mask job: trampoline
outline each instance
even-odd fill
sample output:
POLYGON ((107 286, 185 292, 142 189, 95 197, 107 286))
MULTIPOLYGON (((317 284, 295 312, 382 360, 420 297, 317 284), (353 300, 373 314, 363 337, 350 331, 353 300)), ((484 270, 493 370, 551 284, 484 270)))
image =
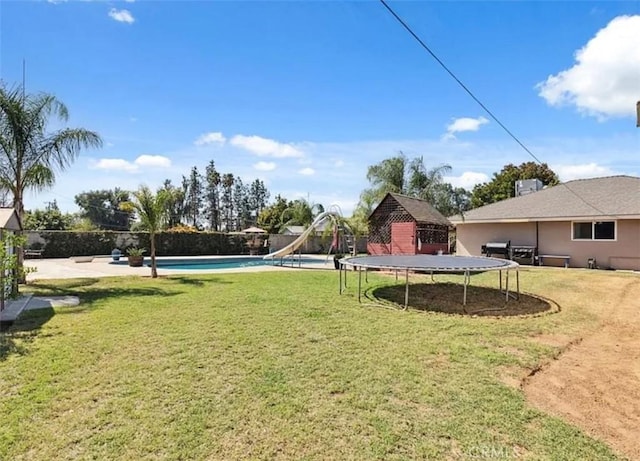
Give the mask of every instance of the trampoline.
POLYGON ((519 264, 510 260, 486 257, 441 255, 378 255, 370 256, 344 258, 340 260, 339 274, 340 295, 346 286, 347 268, 351 267, 358 272, 358 301, 361 302, 362 269, 365 271, 365 277, 369 269, 396 270, 396 278, 399 271, 405 271, 405 310, 408 306, 409 294, 409 271, 418 271, 430 273, 433 280, 433 275, 442 273, 463 275, 463 307, 467 302, 467 288, 469 284, 471 274, 492 271, 499 271, 499 291, 505 294, 506 302, 511 296, 519 300, 519 264), (515 295, 509 291, 509 272, 515 270, 516 280, 516 291, 515 295), (505 283, 503 292, 503 271, 505 271, 505 283))

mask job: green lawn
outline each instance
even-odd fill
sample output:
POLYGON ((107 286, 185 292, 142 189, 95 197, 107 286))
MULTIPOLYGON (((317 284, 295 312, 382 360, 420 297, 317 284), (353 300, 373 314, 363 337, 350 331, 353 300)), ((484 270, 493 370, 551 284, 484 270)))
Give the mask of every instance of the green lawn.
MULTIPOLYGON (((544 333, 569 333, 595 325, 595 320, 581 305, 583 298, 558 294, 561 287, 591 286, 596 275, 562 271, 526 271, 521 274, 523 289, 557 299, 561 313, 523 318, 486 318, 394 310, 357 302, 352 278, 347 292, 340 297, 336 272, 303 270, 291 271, 159 278, 115 278, 45 282, 27 287, 43 293, 76 294, 83 300, 79 307, 32 312, 5 334, 0 351, 0 460, 58 460, 69 459, 126 460, 161 459, 192 460, 267 459, 527 459, 580 460, 617 459, 609 449, 572 426, 529 407, 519 389, 503 384, 505 374, 532 367, 559 352, 533 338, 544 333)), ((472 284, 495 286, 495 273, 474 277, 472 284)), ((369 285, 388 285, 391 279, 373 276, 369 285)), ((616 276, 599 272, 597 277, 616 276)))

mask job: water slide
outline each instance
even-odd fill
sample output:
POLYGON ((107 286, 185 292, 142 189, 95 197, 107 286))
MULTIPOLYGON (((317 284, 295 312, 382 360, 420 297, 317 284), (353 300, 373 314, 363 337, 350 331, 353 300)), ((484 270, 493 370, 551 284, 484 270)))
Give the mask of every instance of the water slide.
POLYGON ((317 227, 326 219, 330 217, 335 218, 338 216, 336 212, 332 211, 327 211, 318 215, 310 226, 296 239, 291 243, 281 249, 263 256, 263 259, 272 259, 285 256, 294 253, 309 237, 315 233, 317 227))

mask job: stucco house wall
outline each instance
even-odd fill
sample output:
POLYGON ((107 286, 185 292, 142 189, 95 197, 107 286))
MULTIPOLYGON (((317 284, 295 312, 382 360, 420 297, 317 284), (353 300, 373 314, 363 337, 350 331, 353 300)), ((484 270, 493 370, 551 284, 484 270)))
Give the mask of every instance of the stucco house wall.
MULTIPOLYGON (((615 269, 640 270, 640 177, 618 175, 605 177, 575 180, 538 191, 486 205, 448 219, 456 225, 457 239, 457 253, 463 255, 479 255, 481 245, 489 242, 510 240, 513 245, 526 245, 537 246, 539 255, 570 255, 570 267, 588 267, 588 259, 595 259, 597 267, 615 269), (588 239, 573 239, 574 227, 588 239), (615 234, 612 240, 609 235, 611 224, 601 224, 615 222, 615 234), (575 222, 582 223, 578 228, 574 226, 575 222), (583 226, 588 223, 592 229, 583 226)), ((565 265, 563 260, 545 259, 544 264, 565 265)))
MULTIPOLYGON (((616 240, 572 240, 572 221, 544 221, 538 223, 538 236, 537 245, 539 254, 567 255, 571 256, 570 267, 587 267, 589 258, 595 258, 598 266, 602 268, 640 270, 640 220, 625 220, 616 221, 616 240)), ((536 222, 524 223, 501 223, 467 224, 457 226, 457 254, 481 256, 481 246, 489 242, 505 242, 510 240, 512 244, 536 246, 536 222)), ((549 259, 544 265, 563 265, 565 261, 549 259)))
POLYGON ((458 225, 456 229, 456 254, 466 256, 481 256, 481 246, 489 242, 504 242, 511 241, 512 245, 536 245, 536 234, 535 223, 507 223, 501 224, 487 223, 485 224, 472 224, 458 225))

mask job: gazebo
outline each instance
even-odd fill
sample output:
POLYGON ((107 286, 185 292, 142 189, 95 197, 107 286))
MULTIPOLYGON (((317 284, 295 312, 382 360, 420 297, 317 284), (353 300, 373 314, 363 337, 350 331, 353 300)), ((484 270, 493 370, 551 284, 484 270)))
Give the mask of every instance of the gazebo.
POLYGON ((449 230, 452 226, 449 220, 445 217, 428 202, 424 200, 395 193, 388 193, 374 210, 369 217, 369 234, 367 246, 367 252, 371 255, 405 255, 428 254, 448 253, 449 245, 449 230))

